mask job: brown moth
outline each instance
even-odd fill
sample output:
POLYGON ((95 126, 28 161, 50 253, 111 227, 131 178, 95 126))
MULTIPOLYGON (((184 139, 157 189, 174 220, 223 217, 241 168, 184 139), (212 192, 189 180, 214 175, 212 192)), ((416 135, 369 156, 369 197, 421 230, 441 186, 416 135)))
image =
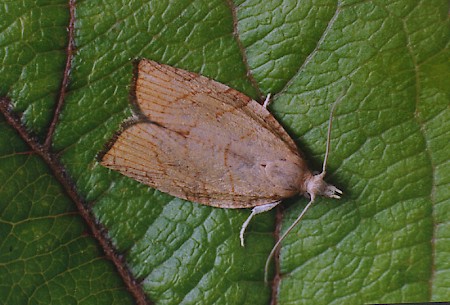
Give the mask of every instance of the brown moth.
POLYGON ((310 202, 295 222, 276 243, 266 263, 266 274, 270 259, 281 241, 292 228, 298 223, 317 195, 339 199, 340 190, 324 181, 326 160, 328 155, 331 124, 331 115, 329 123, 327 150, 322 173, 314 175, 291 138, 265 107, 243 94, 225 85, 200 75, 142 58, 137 64, 132 91, 135 96, 135 115, 124 124, 120 132, 99 157, 102 165, 173 196, 211 206, 222 208, 253 208, 251 214, 242 226, 240 237, 243 246, 243 234, 250 220, 254 215, 270 210, 286 198, 301 194, 309 196, 310 202))

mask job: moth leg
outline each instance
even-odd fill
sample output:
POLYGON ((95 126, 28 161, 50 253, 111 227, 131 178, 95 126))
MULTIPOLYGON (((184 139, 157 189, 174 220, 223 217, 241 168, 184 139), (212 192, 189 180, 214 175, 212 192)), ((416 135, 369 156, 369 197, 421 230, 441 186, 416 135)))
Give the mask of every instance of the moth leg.
POLYGON ((247 227, 249 223, 253 217, 254 216, 258 214, 266 212, 272 209, 280 203, 282 201, 276 201, 276 202, 254 207, 251 212, 250 216, 247 219, 243 224, 240 231, 240 238, 241 246, 244 247, 244 234, 247 227))
POLYGON ((263 106, 264 108, 268 108, 267 107, 270 103, 271 93, 269 93, 266 97, 265 101, 264 101, 263 106))

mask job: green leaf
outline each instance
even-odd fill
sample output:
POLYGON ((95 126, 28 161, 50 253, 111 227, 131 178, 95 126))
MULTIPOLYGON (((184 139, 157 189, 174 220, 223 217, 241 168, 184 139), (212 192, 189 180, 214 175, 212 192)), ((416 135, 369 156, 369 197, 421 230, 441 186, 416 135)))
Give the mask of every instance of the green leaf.
POLYGON ((85 304, 124 304, 131 300, 113 266, 102 258, 102 253, 93 238, 86 234, 86 227, 82 219, 77 213, 76 208, 40 157, 32 153, 2 118, 0 122, 0 179, 1 183, 0 190, 1 195, 0 204, 1 217, 0 222, 0 290, 4 304, 23 304, 27 303, 38 304, 70 304, 74 303, 85 304))
POLYGON ((6 2, 0 8, 0 96, 3 102, 10 101, 13 114, 3 108, 0 124, 0 259, 0 291, 7 303, 78 303, 121 304, 150 301, 160 304, 295 304, 343 304, 439 301, 450 300, 450 248, 447 241, 450 235, 450 106, 450 67, 448 5, 446 1, 255 1, 112 1, 88 1, 6 2), (94 158, 131 112, 128 98, 133 59, 143 57, 208 76, 260 100, 269 92, 274 96, 270 109, 292 136, 314 170, 320 170, 324 154, 330 105, 342 95, 334 116, 327 179, 345 192, 341 200, 318 199, 281 247, 280 256, 269 273, 272 285, 264 285, 264 263, 277 235, 294 221, 308 201, 300 196, 283 202, 283 208, 255 217, 246 234, 246 248, 239 246, 239 230, 250 211, 212 208, 174 198, 99 166, 94 158), (142 298, 132 289, 142 287, 148 300, 142 298))

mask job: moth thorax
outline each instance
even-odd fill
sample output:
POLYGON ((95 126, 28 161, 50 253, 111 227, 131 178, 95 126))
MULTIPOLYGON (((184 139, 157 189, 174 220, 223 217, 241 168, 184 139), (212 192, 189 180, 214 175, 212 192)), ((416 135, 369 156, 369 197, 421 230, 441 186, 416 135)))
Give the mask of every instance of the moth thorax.
POLYGON ((326 172, 322 172, 322 173, 308 177, 305 181, 306 191, 310 196, 313 202, 317 195, 326 197, 335 198, 340 198, 339 194, 342 194, 342 192, 334 186, 327 183, 323 180, 326 172))

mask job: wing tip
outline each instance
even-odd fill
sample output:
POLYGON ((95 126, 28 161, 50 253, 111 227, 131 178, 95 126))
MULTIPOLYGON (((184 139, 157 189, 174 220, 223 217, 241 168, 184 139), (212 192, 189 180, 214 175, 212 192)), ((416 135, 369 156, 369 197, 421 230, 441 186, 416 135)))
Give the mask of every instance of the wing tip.
POLYGON ((122 123, 118 131, 114 133, 112 137, 103 145, 103 149, 98 153, 97 154, 95 158, 100 164, 104 165, 105 157, 117 141, 122 133, 126 131, 127 129, 140 122, 139 118, 133 116, 123 122, 122 123))
POLYGON ((121 130, 117 132, 103 145, 103 149, 98 153, 97 154, 95 158, 97 162, 99 162, 101 165, 106 166, 105 163, 105 157, 114 145, 122 132, 124 132, 121 130))
POLYGON ((161 65, 156 62, 145 58, 136 58, 133 62, 133 67, 132 80, 130 85, 129 96, 129 100, 131 107, 132 113, 134 117, 133 122, 142 121, 147 121, 149 118, 144 115, 139 102, 137 95, 137 89, 140 71, 142 71, 142 67, 146 65, 156 66, 161 65))
POLYGON ((137 99, 136 92, 136 87, 139 75, 139 71, 143 65, 151 64, 153 65, 158 63, 144 58, 139 57, 132 60, 133 67, 132 80, 130 85, 129 94, 129 99, 131 106, 132 116, 124 121, 121 125, 117 132, 105 143, 102 150, 97 154, 95 158, 100 164, 104 165, 104 158, 114 145, 122 133, 127 129, 133 125, 140 122, 149 120, 143 115, 137 99))

